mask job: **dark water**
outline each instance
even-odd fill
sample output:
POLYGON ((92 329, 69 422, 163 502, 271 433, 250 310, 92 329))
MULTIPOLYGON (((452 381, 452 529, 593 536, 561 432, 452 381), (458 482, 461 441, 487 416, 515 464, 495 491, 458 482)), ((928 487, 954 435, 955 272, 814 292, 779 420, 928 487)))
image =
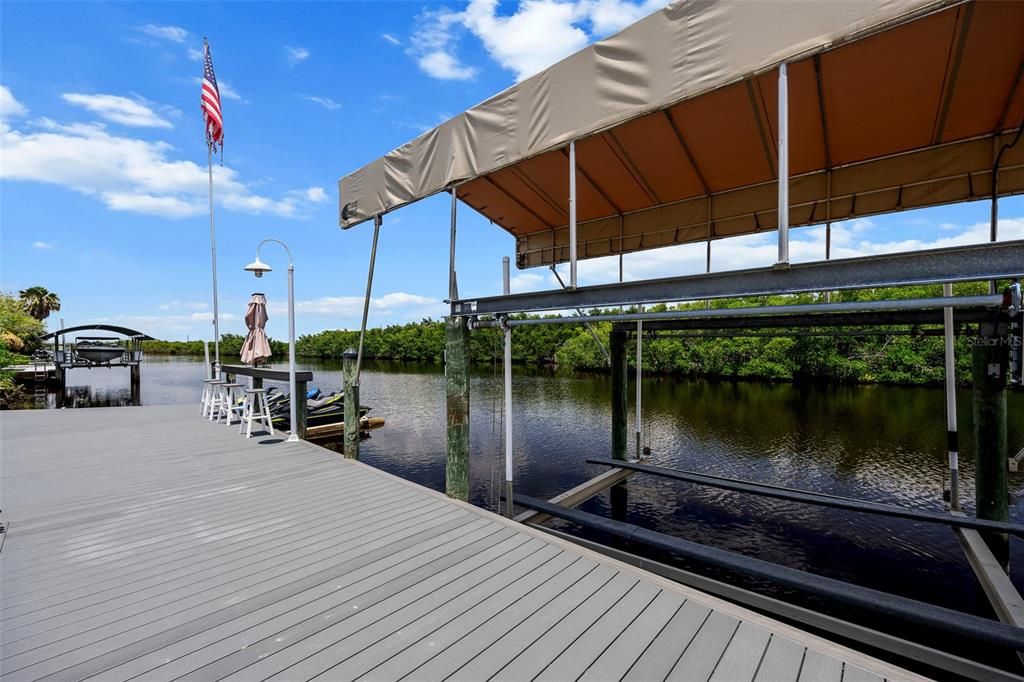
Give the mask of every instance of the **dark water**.
MULTIPOLYGON (((939 511, 946 466, 944 398, 941 388, 795 386, 784 384, 723 383, 655 378, 644 381, 642 426, 655 464, 939 511)), ((986 615, 989 609, 949 528, 753 497, 637 474, 629 480, 627 521, 658 531, 948 607, 986 615)), ((513 378, 516 491, 546 499, 605 470, 584 460, 610 455, 610 384, 607 377, 521 373, 513 378)), ((370 366, 363 374, 361 401, 388 422, 362 445, 362 461, 437 490, 444 490, 444 382, 441 367, 370 366)), ((502 474, 501 380, 484 369, 471 379, 471 458, 473 503, 493 508, 502 474)), ((198 402, 202 362, 176 358, 148 358, 142 370, 142 404, 198 402)), ((79 402, 118 404, 128 401, 128 371, 96 369, 71 372, 71 382, 88 383, 79 402)), ((973 508, 973 454, 969 390, 958 395, 961 432, 961 489, 966 508, 973 508)), ((1009 442, 1011 453, 1024 447, 1024 394, 1009 395, 1009 442)), ((303 363, 324 391, 340 388, 340 364, 303 363)), ((1011 544, 1014 583, 1024 590, 1024 549, 1018 539, 1011 544)), ((586 511, 610 515, 607 493, 583 506, 586 511)), ((1011 499, 1011 518, 1024 523, 1024 503, 1011 499)), ((1024 489, 1024 474, 1011 474, 1011 490, 1024 489)))

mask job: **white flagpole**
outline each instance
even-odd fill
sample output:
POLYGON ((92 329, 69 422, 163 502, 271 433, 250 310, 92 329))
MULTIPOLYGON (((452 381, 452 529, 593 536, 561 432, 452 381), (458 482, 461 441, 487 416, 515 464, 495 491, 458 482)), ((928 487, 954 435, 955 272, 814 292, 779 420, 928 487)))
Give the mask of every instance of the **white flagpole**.
POLYGON ((216 368, 215 379, 220 377, 220 366, 219 343, 220 339, 219 330, 218 294, 217 287, 217 267, 214 213, 212 158, 213 147, 208 142, 209 201, 210 205, 210 228, 212 273, 213 307, 214 345, 214 363, 216 368))

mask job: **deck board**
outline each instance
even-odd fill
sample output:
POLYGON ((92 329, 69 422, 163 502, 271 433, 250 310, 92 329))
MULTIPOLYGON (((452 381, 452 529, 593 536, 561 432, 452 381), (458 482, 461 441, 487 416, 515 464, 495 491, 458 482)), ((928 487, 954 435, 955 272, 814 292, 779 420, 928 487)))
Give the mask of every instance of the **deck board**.
POLYGON ((286 443, 281 433, 244 439, 233 429, 201 419, 194 406, 0 412, 0 489, 3 519, 9 528, 0 547, 0 671, 4 680, 339 679, 394 680, 561 679, 776 679, 819 678, 871 680, 915 677, 890 665, 394 477, 308 443, 286 443))

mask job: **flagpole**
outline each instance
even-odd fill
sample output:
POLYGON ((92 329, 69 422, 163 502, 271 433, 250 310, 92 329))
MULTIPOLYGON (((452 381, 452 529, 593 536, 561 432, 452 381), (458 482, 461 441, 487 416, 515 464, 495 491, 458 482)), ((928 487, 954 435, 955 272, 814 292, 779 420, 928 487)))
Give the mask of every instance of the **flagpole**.
POLYGON ((209 201, 210 205, 210 230, 213 298, 213 318, 215 355, 214 364, 216 369, 214 378, 220 378, 220 366, 219 343, 220 339, 219 330, 218 294, 217 287, 217 266, 214 212, 212 161, 212 145, 208 144, 209 201))

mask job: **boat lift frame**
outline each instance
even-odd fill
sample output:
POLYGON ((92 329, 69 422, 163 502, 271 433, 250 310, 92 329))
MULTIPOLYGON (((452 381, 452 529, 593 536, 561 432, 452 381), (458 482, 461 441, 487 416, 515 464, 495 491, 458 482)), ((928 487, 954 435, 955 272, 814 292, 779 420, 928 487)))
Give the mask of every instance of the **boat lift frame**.
MULTIPOLYGON (((448 287, 448 355, 467 363, 469 331, 496 326, 504 335, 505 485, 508 515, 512 516, 513 462, 511 337, 516 326, 592 322, 637 323, 637 385, 641 380, 643 329, 734 329, 782 326, 832 328, 873 318, 883 324, 942 324, 945 347, 947 424, 952 511, 959 510, 958 469, 953 343, 956 322, 974 322, 989 335, 1020 337, 1023 322, 1019 279, 1024 275, 1024 240, 997 242, 999 152, 993 154, 990 241, 984 244, 843 259, 831 259, 831 159, 826 170, 828 182, 825 261, 791 264, 789 244, 789 175, 788 65, 778 65, 777 185, 778 189, 777 259, 771 266, 711 273, 712 217, 708 211, 706 273, 630 282, 617 283, 581 287, 578 280, 577 191, 577 151, 575 138, 564 146, 568 177, 569 285, 547 291, 511 294, 508 258, 503 263, 503 292, 500 296, 460 298, 457 283, 457 235, 458 183, 448 187, 451 197, 448 287), (943 297, 867 302, 830 302, 830 292, 875 288, 943 284, 943 297), (733 309, 711 309, 711 300, 824 292, 824 303, 733 309), (573 316, 511 317, 531 313, 687 302, 708 301, 707 310, 642 311, 573 316), (953 296, 952 283, 990 281, 988 296, 953 296), (1002 294, 996 292, 996 280, 1011 280, 1012 284, 1002 294)), ((448 379, 448 495, 468 500, 469 484, 468 437, 469 381, 448 379)), ((989 637, 1017 647, 1024 639, 1024 622, 1010 619, 1004 628, 987 628, 989 637)), ((374 234, 360 337, 364 336, 378 236, 386 211, 373 215, 374 234)), ((521 502, 536 511, 578 522, 585 517, 556 505, 520 497, 521 502)), ((980 566, 995 564, 977 548, 963 545, 983 585, 989 577, 980 566)), ((628 474, 604 477, 601 486, 621 485, 628 474)), ((1019 348, 1013 375, 1015 382, 1024 383, 1019 348)), ((1002 597, 989 592, 1001 617, 1008 611, 1002 597)), ((640 391, 637 395, 637 456, 640 452, 640 391)), ((853 589, 822 584, 821 594, 853 589)), ((1024 609, 1024 600, 1014 591, 1005 597, 1024 609)), ((646 537, 652 532, 629 528, 630 538, 646 537)), ((592 486, 571 499, 577 500, 600 491, 592 486)), ((646 538, 656 546, 669 547, 664 538, 646 538)), ((612 452, 617 461, 625 461, 625 452, 612 452)), ((948 627, 959 627, 955 620, 945 616, 948 627)), ((464 368, 455 368, 455 377, 464 376, 464 368)), ((987 629, 974 623, 976 634, 987 629)), ((713 194, 703 182, 710 203, 713 194)), ((694 555, 717 550, 705 548, 694 555)))

